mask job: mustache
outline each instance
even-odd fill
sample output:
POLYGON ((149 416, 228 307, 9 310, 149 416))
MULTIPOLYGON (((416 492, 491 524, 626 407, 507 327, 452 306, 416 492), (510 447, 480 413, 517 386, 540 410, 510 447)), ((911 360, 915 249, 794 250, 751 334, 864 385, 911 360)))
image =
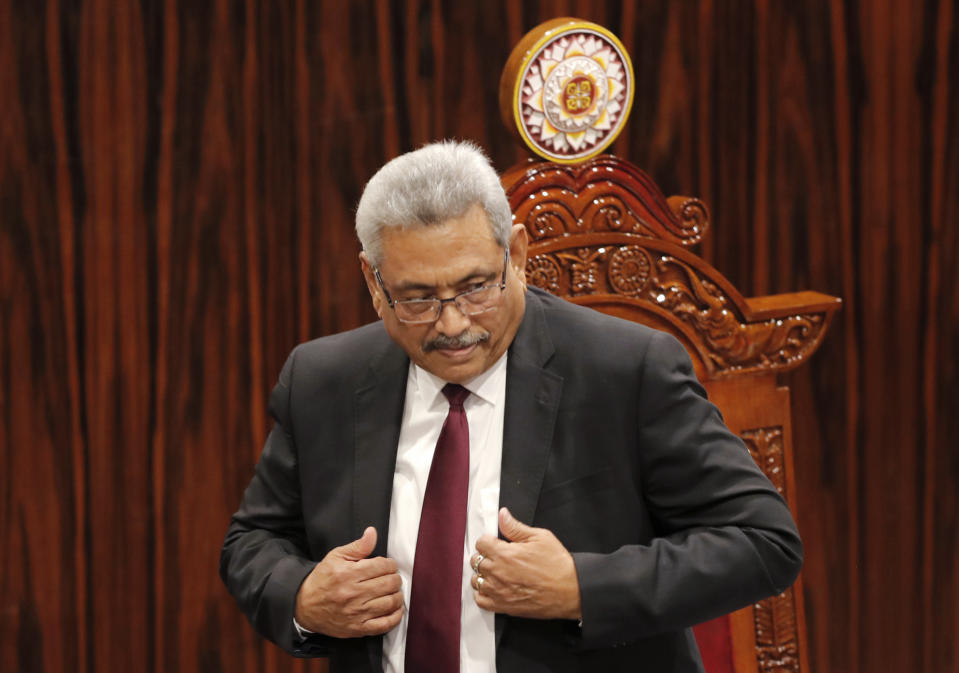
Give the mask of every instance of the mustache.
POLYGON ((424 352, 428 352, 439 349, 462 349, 488 340, 491 335, 487 332, 474 333, 464 332, 455 336, 449 336, 441 334, 424 342, 423 348, 424 352))

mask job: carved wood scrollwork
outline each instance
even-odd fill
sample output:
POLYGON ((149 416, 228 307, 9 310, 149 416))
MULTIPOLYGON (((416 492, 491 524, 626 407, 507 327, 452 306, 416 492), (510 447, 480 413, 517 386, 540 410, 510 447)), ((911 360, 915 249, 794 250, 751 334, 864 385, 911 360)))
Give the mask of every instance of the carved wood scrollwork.
POLYGON ((555 259, 549 256, 542 255, 528 259, 526 267, 526 273, 527 279, 530 284, 552 293, 558 294, 560 289, 559 281, 560 279, 560 268, 555 259))
POLYGON ((779 493, 785 497, 785 477, 783 464, 784 458, 783 432, 781 426, 775 426, 744 431, 741 436, 750 454, 776 488, 779 493))
POLYGON ((684 231, 691 232, 691 236, 695 235, 706 230, 708 226, 708 213, 704 203, 698 199, 687 197, 670 197, 668 201, 670 205, 678 215, 684 231))
POLYGON ((652 261, 648 252, 639 246, 624 246, 619 248, 613 253, 609 266, 609 277, 610 285, 619 293, 627 296, 638 297, 648 283, 653 265, 652 261))
POLYGON ((685 263, 671 256, 662 255, 657 262, 658 273, 653 283, 658 303, 701 333, 711 350, 710 357, 718 370, 737 369, 760 370, 788 364, 804 355, 804 350, 813 346, 822 324, 822 316, 816 314, 791 316, 781 319, 773 319, 745 324, 732 308, 732 303, 720 288, 685 263))
POLYGON ((575 294, 592 293, 596 292, 600 277, 600 264, 606 260, 607 252, 605 248, 592 249, 588 248, 580 248, 573 253, 557 252, 555 257, 565 263, 570 272, 570 289, 575 294))
POLYGON ((756 638, 756 649, 758 668, 761 673, 799 673, 800 669, 795 605, 793 599, 793 589, 789 588, 786 592, 755 604, 754 611, 756 638))
MULTIPOLYGON (((762 673, 800 673, 797 620, 793 588, 789 588, 783 593, 754 604, 753 612, 755 625, 758 669, 762 673)), ((785 496, 784 454, 783 431, 781 425, 746 430, 741 435, 752 457, 781 494, 785 496)))
POLYGON ((613 157, 600 156, 576 165, 563 165, 546 162, 532 163, 509 172, 503 179, 514 215, 514 222, 524 224, 535 242, 577 233, 600 232, 630 233, 664 240, 686 247, 694 245, 701 240, 709 225, 708 213, 704 202, 690 197, 664 197, 653 181, 642 171, 633 165, 613 157))
POLYGON ((702 343, 711 368, 717 375, 789 368, 814 350, 824 324, 824 314, 812 313, 747 322, 723 290, 700 270, 677 258, 639 245, 596 245, 534 255, 528 260, 527 275, 530 283, 555 294, 576 296, 587 294, 618 294, 651 304, 689 326, 702 343))

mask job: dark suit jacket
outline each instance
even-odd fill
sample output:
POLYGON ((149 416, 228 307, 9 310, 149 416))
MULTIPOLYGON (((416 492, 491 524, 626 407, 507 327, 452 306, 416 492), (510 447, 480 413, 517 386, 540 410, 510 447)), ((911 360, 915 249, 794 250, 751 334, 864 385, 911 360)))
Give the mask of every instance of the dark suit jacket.
MULTIPOLYGON (((500 499, 520 521, 552 530, 574 556, 581 590, 582 630, 570 622, 496 617, 497 670, 501 672, 614 671, 686 672, 703 670, 690 626, 781 591, 793 582, 801 562, 801 545, 788 508, 707 399, 683 347, 671 336, 530 290, 522 324, 509 351, 500 499)), ((369 524, 380 533, 374 555, 386 555, 392 481, 409 360, 378 323, 300 345, 291 354, 270 399, 275 423, 251 482, 225 536, 220 574, 258 632, 297 656, 330 656, 333 671, 380 671, 382 638, 341 640, 316 635, 299 644, 292 623, 295 595, 302 580, 330 549, 358 538, 369 524)))

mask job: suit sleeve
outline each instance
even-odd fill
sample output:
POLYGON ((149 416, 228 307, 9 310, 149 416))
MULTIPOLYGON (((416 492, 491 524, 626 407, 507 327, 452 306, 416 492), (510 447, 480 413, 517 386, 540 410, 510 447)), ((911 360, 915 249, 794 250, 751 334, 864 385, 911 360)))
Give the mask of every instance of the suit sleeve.
POLYGON ((609 554, 573 553, 581 591, 583 648, 605 647, 668 631, 684 629, 785 590, 795 580, 802 562, 802 544, 786 504, 756 465, 740 439, 726 427, 717 408, 709 402, 684 348, 672 337, 658 332, 651 340, 642 368, 638 422, 638 447, 643 493, 658 534, 648 544, 624 546, 609 554))
POLYGON ((258 632, 295 656, 329 656, 336 639, 317 634, 301 639, 293 624, 296 595, 301 584, 317 563, 309 557, 302 512, 296 450, 290 430, 290 390, 296 350, 284 366, 270 399, 270 412, 276 422, 267 439, 253 478, 246 490, 238 510, 232 517, 221 552, 220 575, 241 609, 258 632))

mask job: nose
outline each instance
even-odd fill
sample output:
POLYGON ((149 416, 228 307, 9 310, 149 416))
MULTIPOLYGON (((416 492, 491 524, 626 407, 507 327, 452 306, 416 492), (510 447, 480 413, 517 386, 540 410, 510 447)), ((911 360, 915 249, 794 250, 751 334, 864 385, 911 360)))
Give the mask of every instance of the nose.
POLYGON ((456 336, 464 332, 471 324, 469 317, 464 314, 456 304, 456 302, 451 301, 443 304, 441 308, 439 316, 434 324, 435 329, 439 332, 447 336, 456 336))

